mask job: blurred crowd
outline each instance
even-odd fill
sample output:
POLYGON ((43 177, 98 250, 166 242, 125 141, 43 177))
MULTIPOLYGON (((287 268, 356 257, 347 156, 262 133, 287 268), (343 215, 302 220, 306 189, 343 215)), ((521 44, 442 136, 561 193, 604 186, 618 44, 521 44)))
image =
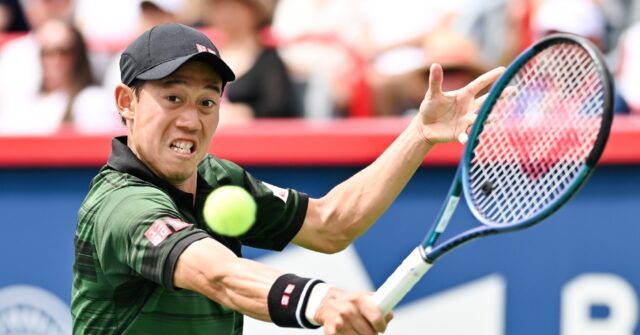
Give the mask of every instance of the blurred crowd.
POLYGON ((180 22, 202 29, 214 42, 239 78, 225 89, 220 121, 224 124, 244 123, 256 118, 299 118, 318 119, 407 115, 415 112, 427 88, 430 63, 439 62, 445 70, 445 90, 457 89, 492 67, 509 64, 517 54, 537 39, 554 32, 569 32, 587 37, 603 51, 616 82, 615 113, 640 113, 640 87, 632 78, 640 78, 640 0, 459 0, 437 1, 398 0, 7 0, 0 0, 0 134, 49 134, 65 129, 94 134, 120 132, 122 128, 113 100, 113 89, 119 81, 119 55, 126 45, 143 31, 164 22, 180 22))

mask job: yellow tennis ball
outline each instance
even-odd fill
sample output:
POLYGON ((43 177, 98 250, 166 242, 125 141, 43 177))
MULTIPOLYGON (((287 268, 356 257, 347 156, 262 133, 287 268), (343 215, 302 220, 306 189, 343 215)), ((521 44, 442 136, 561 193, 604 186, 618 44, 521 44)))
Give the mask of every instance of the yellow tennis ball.
POLYGON ((243 187, 232 185, 227 185, 216 188, 206 199, 203 211, 203 215, 206 223, 213 231, 221 235, 230 236, 235 237, 246 233, 254 223, 256 218, 257 206, 252 196, 243 187))

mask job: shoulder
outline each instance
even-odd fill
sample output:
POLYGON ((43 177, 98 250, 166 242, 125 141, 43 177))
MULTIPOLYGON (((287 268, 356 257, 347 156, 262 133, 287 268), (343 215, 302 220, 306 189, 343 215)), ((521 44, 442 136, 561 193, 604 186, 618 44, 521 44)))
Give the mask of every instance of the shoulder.
POLYGON ((153 185, 131 175, 114 170, 104 166, 90 184, 90 189, 78 212, 78 224, 76 230, 76 234, 95 241, 99 246, 103 246, 107 239, 114 238, 118 241, 124 241, 134 232, 144 227, 146 223, 151 222, 161 217, 170 217, 182 219, 176 206, 168 194, 157 188, 153 185))
POLYGON ((168 194, 151 184, 134 176, 105 167, 99 173, 92 181, 90 186, 90 190, 82 206, 85 209, 96 214, 100 218, 107 220, 115 217, 124 219, 138 217, 149 211, 156 211, 163 208, 174 212, 176 207, 168 194))

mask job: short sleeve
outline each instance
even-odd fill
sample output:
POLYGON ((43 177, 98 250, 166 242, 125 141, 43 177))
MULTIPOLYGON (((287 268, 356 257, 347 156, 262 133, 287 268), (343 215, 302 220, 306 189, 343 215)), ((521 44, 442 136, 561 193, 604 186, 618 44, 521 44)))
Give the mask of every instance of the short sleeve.
POLYGON ((258 206, 256 222, 249 231, 240 237, 242 244, 258 248, 281 251, 287 244, 291 242, 302 226, 305 218, 308 204, 308 196, 293 189, 276 186, 255 178, 247 171, 241 167, 229 161, 217 159, 209 154, 199 167, 199 172, 212 187, 216 187, 231 184, 241 186, 251 193, 258 206))
POLYGON ((308 204, 308 196, 305 194, 292 189, 282 188, 256 179, 247 172, 245 175, 245 187, 250 191, 257 203, 258 209, 256 221, 254 225, 246 234, 241 237, 243 244, 254 247, 280 251, 291 242, 302 226, 305 218, 308 204))
POLYGON ((94 229, 94 242, 99 260, 105 274, 111 274, 111 279, 120 276, 137 275, 168 288, 173 288, 172 281, 172 274, 180 252, 192 242, 207 237, 207 234, 182 218, 168 195, 161 191, 152 187, 140 187, 124 188, 113 192, 105 199, 97 218, 94 229))

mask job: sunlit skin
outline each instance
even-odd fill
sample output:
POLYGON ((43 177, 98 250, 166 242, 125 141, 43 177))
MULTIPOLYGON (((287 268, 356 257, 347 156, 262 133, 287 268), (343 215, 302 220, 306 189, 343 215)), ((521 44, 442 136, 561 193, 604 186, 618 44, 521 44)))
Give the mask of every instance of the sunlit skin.
POLYGON ((121 83, 116 89, 116 99, 121 115, 125 118, 128 131, 128 145, 137 157, 153 172, 159 177, 183 191, 194 194, 197 181, 197 166, 207 153, 211 139, 218 125, 222 83, 222 79, 212 67, 204 63, 190 60, 171 75, 161 80, 147 81, 136 96, 132 89, 121 83), (174 146, 182 142, 192 144, 191 150, 180 150, 174 146))

